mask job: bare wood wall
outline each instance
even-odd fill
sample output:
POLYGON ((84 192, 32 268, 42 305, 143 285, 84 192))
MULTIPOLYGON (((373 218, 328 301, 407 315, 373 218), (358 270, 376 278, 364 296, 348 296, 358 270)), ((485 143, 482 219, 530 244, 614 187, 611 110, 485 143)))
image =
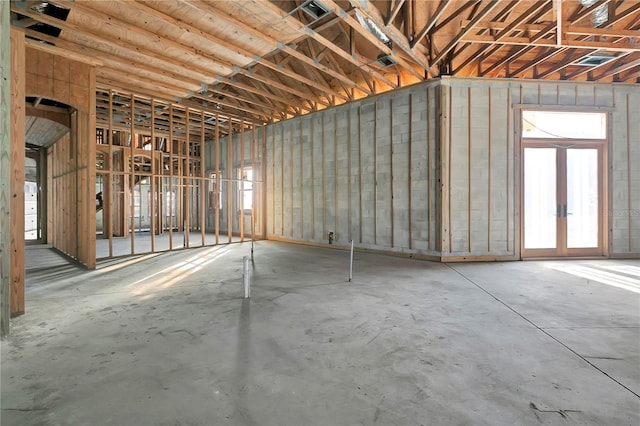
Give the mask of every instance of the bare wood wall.
POLYGON ((266 131, 267 238, 307 242, 315 244, 328 244, 331 231, 335 245, 347 246, 352 239, 356 247, 427 257, 439 257, 438 226, 437 142, 439 103, 438 82, 418 85, 267 126, 266 131))
POLYGON ((68 105, 76 109, 71 116, 71 132, 49 148, 48 165, 50 179, 48 183, 49 196, 52 203, 48 205, 50 216, 48 231, 52 245, 90 268, 95 267, 95 104, 95 70, 92 66, 31 48, 26 48, 26 95, 51 99, 68 105))

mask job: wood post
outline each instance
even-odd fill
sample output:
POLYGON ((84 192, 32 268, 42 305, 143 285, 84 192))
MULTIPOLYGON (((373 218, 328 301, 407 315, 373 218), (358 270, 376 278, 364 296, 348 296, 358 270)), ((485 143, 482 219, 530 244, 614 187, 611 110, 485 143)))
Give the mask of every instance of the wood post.
POLYGON ((0 337, 8 335, 10 331, 10 298, 11 264, 9 253, 11 242, 10 234, 11 228, 10 203, 11 191, 10 187, 11 177, 10 168, 11 146, 10 121, 11 115, 10 111, 11 99, 10 93, 11 83, 11 78, 10 64, 11 52, 9 10, 11 5, 7 2, 0 2, 0 337))
POLYGON ((11 318, 25 313, 25 278, 24 207, 25 123, 25 38, 22 32, 12 28, 10 35, 11 46, 10 73, 11 110, 10 121, 11 148, 10 163, 10 219, 10 251, 11 273, 10 293, 11 318))

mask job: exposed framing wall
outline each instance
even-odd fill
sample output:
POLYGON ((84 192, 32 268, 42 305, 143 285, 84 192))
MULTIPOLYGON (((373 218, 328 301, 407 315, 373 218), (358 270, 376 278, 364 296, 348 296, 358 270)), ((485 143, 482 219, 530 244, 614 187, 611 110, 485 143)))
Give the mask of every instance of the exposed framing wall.
POLYGON ((265 239, 264 214, 264 128, 246 123, 232 123, 231 136, 218 137, 207 142, 207 169, 209 173, 214 173, 219 177, 217 181, 213 183, 217 191, 213 197, 222 199, 220 209, 216 203, 215 210, 207 213, 208 230, 216 232, 218 241, 222 243, 234 241, 234 237, 241 242, 251 238, 252 230, 255 239, 265 239), (242 169, 252 169, 252 210, 243 205, 242 189, 247 182, 242 182, 242 169))
MULTIPOLYGON (((259 195, 259 184, 263 142, 254 124, 236 118, 230 119, 215 113, 115 91, 100 89, 97 94, 98 102, 98 118, 96 144, 96 173, 103 181, 103 220, 98 222, 103 230, 103 238, 109 240, 108 256, 136 254, 245 241, 251 234, 251 227, 261 203, 255 197, 259 195), (254 200, 255 210, 244 209, 240 195, 241 185, 238 174, 242 167, 254 170, 254 200), (141 205, 152 213, 140 221, 144 226, 136 226, 130 219, 138 189, 140 189, 141 205), (115 237, 130 238, 130 248, 126 252, 116 251, 115 237), (175 211, 172 215, 168 210, 172 202, 165 199, 175 193, 175 211), (151 182, 138 187, 140 179, 151 182), (147 193, 155 195, 144 201, 147 193), (148 238, 142 233, 151 230, 148 238), (157 238, 162 234, 167 238, 157 238)), ((262 227, 258 223, 255 229, 257 238, 262 227)))

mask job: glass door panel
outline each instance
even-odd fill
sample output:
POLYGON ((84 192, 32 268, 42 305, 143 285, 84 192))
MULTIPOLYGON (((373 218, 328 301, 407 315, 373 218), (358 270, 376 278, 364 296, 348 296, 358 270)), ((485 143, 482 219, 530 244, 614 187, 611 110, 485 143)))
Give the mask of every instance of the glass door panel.
POLYGON ((566 206, 567 234, 567 248, 598 248, 599 225, 598 162, 598 149, 574 149, 568 148, 566 152, 567 172, 567 195, 566 206))
POLYGON ((555 249, 557 245, 557 184, 556 180, 557 170, 557 148, 524 148, 524 249, 555 249))

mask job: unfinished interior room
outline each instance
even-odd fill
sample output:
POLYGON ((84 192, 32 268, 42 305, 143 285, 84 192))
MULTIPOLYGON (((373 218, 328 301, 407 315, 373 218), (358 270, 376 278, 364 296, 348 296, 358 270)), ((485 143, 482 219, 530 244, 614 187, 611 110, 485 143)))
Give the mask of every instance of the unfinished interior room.
POLYGON ((621 0, 1 0, 0 5, 0 322, 1 340, 0 425, 565 425, 640 425, 640 1, 621 0))

